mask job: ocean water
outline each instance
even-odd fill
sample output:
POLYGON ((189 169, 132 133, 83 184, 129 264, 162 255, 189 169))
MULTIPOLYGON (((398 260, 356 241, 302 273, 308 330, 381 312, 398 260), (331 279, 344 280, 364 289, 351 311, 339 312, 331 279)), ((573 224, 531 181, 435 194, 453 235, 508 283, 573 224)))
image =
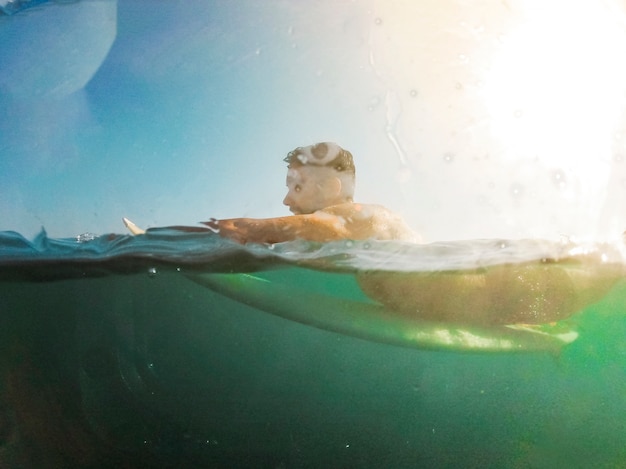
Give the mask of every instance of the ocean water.
MULTIPOLYGON (((399 467, 623 467, 624 461, 625 380, 626 284, 618 283, 603 299, 578 315, 575 322, 579 337, 557 354, 542 352, 516 354, 431 351, 381 344, 290 321, 241 304, 200 286, 186 277, 201 272, 266 272, 273 282, 302 283, 317 294, 358 296, 345 264, 370 263, 379 251, 393 251, 388 243, 379 246, 285 244, 268 247, 243 247, 228 243, 211 233, 177 233, 170 230, 156 230, 145 236, 104 235, 55 240, 42 233, 32 241, 10 232, 0 235, 0 293, 3 393, 0 457, 5 467, 399 467), (322 259, 326 267, 314 264, 315 274, 301 263, 322 259)), ((437 244, 423 249, 437 249, 439 261, 459 265, 461 253, 473 252, 473 263, 482 247, 487 262, 495 262, 503 240, 450 243, 447 251, 437 244)), ((502 260, 510 261, 517 242, 509 240, 502 260)), ((557 249, 553 244, 525 256, 525 260, 557 249)), ((419 267, 419 255, 412 262, 419 267)))

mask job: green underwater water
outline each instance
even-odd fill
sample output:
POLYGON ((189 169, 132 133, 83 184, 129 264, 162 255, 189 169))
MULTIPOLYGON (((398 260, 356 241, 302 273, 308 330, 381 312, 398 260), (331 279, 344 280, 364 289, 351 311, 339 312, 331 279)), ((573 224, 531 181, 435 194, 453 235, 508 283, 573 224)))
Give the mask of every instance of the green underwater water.
MULTIPOLYGON (((25 457, 35 467, 71 467, 78 459, 83 467, 119 466, 120 460, 131 467, 376 467, 626 467, 626 283, 619 284, 603 301, 589 308, 576 319, 580 337, 557 356, 548 353, 486 354, 425 351, 374 343, 302 325, 236 303, 197 285, 176 271, 51 282, 0 282, 1 333, 5 429, 10 421, 18 427, 0 432, 4 440, 0 456, 11 462, 25 457)), ((355 291, 348 277, 338 282, 335 274, 306 275, 310 290, 352 296, 355 291)), ((299 282, 298 269, 282 269, 267 274, 277 281, 299 282)))

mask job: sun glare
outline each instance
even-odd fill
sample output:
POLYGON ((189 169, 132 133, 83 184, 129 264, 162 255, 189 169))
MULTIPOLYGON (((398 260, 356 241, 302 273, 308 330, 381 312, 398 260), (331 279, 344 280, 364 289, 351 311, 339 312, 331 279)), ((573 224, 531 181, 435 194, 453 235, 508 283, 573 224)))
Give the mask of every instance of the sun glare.
POLYGON ((534 158, 548 166, 585 175, 592 185, 604 183, 607 178, 615 141, 615 132, 622 116, 626 86, 626 37, 624 33, 623 8, 616 6, 613 10, 607 3, 594 0, 568 2, 564 1, 548 2, 537 0, 519 1, 522 14, 518 26, 500 38, 500 47, 487 74, 483 90, 493 135, 502 145, 505 158, 534 158))

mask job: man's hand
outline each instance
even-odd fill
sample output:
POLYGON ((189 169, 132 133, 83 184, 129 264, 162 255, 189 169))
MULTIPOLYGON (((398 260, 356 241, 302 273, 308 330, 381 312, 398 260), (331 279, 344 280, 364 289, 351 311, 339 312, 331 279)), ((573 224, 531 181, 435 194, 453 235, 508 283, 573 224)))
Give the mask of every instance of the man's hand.
POLYGON ((206 222, 201 222, 222 237, 230 239, 241 244, 245 244, 249 241, 248 234, 249 224, 245 222, 248 219, 240 219, 237 218, 233 219, 226 219, 220 220, 212 219, 206 222))

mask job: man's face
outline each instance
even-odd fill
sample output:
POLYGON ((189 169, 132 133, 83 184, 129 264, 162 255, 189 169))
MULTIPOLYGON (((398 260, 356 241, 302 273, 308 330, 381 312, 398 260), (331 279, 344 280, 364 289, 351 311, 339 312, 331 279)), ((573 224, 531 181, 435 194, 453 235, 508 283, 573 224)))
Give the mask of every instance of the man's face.
POLYGON ((336 185, 338 182, 333 168, 309 165, 289 168, 287 174, 286 183, 288 191, 283 203, 288 206, 291 212, 296 215, 301 214, 309 214, 339 203, 336 185))

